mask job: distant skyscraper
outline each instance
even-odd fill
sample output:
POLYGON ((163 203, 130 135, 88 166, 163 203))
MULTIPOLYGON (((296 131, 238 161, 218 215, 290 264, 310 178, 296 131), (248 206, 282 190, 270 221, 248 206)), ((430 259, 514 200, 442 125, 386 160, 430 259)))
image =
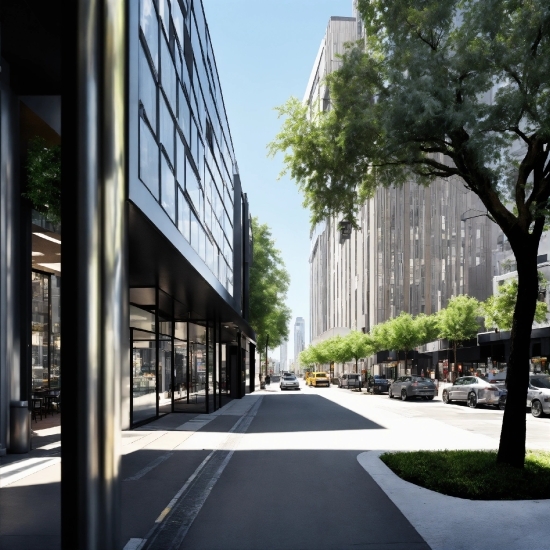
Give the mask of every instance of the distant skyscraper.
POLYGON ((280 348, 280 370, 283 371, 287 370, 288 348, 288 340, 285 340, 281 343, 280 348))
POLYGON ((295 322, 294 329, 294 362, 296 363, 300 352, 305 349, 305 322, 303 317, 297 317, 295 322))

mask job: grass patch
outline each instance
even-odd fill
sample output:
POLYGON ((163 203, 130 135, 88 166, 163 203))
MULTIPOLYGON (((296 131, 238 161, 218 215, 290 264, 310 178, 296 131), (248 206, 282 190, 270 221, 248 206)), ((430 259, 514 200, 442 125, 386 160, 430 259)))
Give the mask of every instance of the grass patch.
POLYGON ((475 500, 533 500, 550 498, 550 452, 536 451, 528 451, 526 455, 525 468, 522 470, 496 463, 496 451, 449 451, 428 451, 385 453, 380 456, 381 460, 402 479, 423 487, 446 495, 475 500))

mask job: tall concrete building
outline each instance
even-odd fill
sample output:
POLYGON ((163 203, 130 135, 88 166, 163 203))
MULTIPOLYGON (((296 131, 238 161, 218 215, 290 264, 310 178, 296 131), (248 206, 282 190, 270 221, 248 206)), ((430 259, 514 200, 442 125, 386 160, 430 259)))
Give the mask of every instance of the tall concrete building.
MULTIPOLYGON (((354 329, 368 331, 375 325, 398 315, 403 311, 413 314, 436 312, 445 307, 451 296, 464 293, 483 299, 491 294, 493 241, 496 237, 496 228, 483 213, 485 209, 476 195, 466 189, 459 180, 438 180, 426 189, 411 182, 399 188, 380 189, 361 207, 356 221, 360 229, 352 230, 348 220, 332 218, 317 226, 311 233, 310 266, 310 337, 313 342, 354 329)), ((325 77, 341 65, 338 55, 344 53, 345 44, 362 38, 362 22, 356 17, 331 17, 316 58, 304 99, 311 109, 330 110, 330 92, 324 84, 325 77)))
POLYGON ((296 363, 299 355, 301 351, 305 350, 305 320, 301 317, 297 317, 295 322, 294 329, 294 362, 296 363))
POLYGON ((281 372, 287 370, 288 362, 288 340, 285 340, 281 343, 280 348, 280 368, 281 372))

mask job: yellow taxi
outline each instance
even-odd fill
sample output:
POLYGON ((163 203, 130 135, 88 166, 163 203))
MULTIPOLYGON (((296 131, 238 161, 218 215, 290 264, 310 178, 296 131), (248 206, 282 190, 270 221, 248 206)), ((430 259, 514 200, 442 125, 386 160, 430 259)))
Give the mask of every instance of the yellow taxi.
POLYGON ((311 372, 306 380, 306 384, 310 386, 319 387, 323 386, 328 387, 330 386, 330 380, 326 372, 311 372))

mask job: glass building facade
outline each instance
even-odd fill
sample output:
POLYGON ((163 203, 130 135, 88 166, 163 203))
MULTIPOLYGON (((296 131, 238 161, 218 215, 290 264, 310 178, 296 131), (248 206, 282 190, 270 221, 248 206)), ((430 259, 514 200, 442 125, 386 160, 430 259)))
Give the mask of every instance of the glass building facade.
POLYGON ((172 222, 229 293, 233 295, 233 218, 234 196, 233 171, 236 166, 211 43, 201 2, 158 0, 140 0, 139 35, 139 178, 162 207, 172 222))
POLYGON ((248 202, 242 190, 209 32, 201 0, 141 0, 130 4, 129 186, 130 218, 129 228, 130 256, 131 424, 137 424, 164 413, 181 411, 210 412, 217 409, 229 398, 243 396, 246 381, 251 379, 249 360, 254 335, 247 323, 248 267, 250 248, 248 202))

